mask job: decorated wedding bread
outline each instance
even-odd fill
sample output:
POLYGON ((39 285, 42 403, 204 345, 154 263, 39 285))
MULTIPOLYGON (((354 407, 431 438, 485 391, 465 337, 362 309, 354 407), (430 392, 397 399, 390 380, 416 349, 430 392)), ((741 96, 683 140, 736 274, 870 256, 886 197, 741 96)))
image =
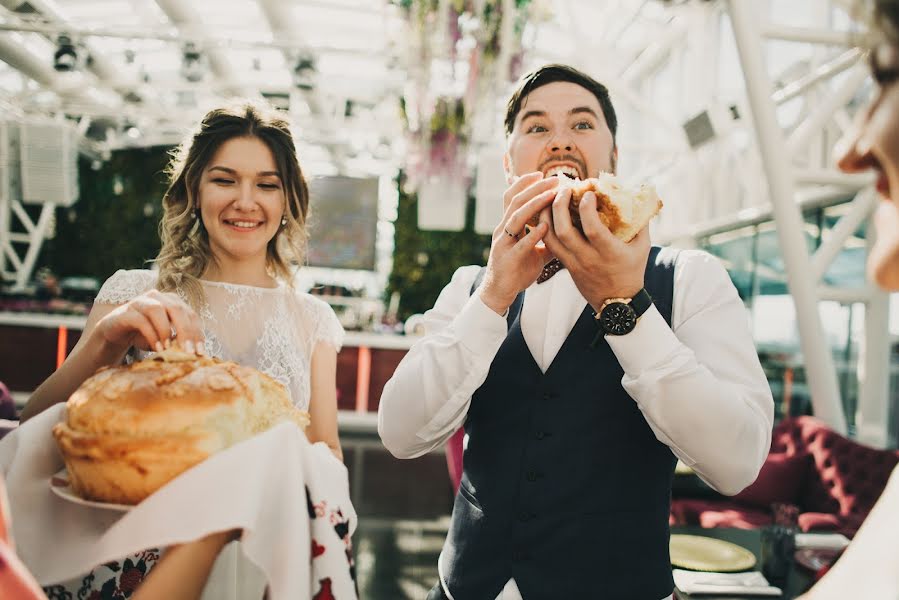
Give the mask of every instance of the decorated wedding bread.
POLYGON ((183 472, 214 454, 283 422, 293 422, 303 430, 309 423, 309 414, 293 406, 284 387, 268 376, 252 368, 183 351, 174 346, 147 359, 130 365, 102 369, 84 382, 67 401, 67 418, 52 429, 67 468, 73 490, 82 498, 120 504, 136 504, 183 472))

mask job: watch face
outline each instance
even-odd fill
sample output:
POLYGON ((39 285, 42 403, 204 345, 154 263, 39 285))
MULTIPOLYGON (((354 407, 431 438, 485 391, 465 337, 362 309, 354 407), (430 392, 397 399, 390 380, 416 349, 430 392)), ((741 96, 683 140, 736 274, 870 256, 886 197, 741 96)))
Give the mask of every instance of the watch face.
POLYGON ((634 329, 637 319, 635 311, 629 304, 618 302, 613 302, 605 307, 602 312, 599 320, 602 327, 605 332, 612 335, 625 335, 634 329))

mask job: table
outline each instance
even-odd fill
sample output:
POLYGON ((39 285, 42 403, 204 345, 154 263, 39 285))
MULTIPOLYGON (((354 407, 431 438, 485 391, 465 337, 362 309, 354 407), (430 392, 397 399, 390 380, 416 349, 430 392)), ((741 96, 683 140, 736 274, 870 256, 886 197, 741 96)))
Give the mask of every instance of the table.
MULTIPOLYGON (((696 526, 680 526, 671 528, 671 533, 704 536, 728 541, 744 547, 753 553, 758 561, 753 570, 760 570, 761 530, 757 529, 751 530, 731 528, 703 528, 696 526)), ((813 582, 813 573, 794 563, 788 576, 787 583, 783 586, 784 594, 780 596, 733 596, 688 595, 675 590, 675 598, 679 600, 759 600, 763 598, 771 600, 792 600, 808 589, 813 582)))

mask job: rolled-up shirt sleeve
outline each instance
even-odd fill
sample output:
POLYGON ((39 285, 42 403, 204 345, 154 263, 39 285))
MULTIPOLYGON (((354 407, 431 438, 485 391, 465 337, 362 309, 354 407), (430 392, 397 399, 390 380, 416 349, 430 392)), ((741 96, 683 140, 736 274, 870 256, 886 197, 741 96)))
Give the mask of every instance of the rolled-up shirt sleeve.
POLYGON ((716 258, 703 252, 685 251, 680 256, 675 273, 673 328, 669 327, 654 305, 647 311, 629 335, 606 338, 625 372, 621 384, 638 405, 655 435, 704 480, 721 493, 733 496, 754 481, 769 450, 773 420, 773 402, 770 388, 757 356, 746 310, 725 269, 716 258))
POLYGON ((420 456, 445 442, 464 422, 473 393, 483 384, 495 355, 507 334, 507 321, 484 304, 477 293, 469 294, 479 267, 471 266, 458 269, 449 284, 443 289, 434 307, 424 314, 425 336, 414 344, 398 366, 393 376, 386 384, 380 400, 378 415, 378 430, 384 446, 397 458, 412 458, 420 456))

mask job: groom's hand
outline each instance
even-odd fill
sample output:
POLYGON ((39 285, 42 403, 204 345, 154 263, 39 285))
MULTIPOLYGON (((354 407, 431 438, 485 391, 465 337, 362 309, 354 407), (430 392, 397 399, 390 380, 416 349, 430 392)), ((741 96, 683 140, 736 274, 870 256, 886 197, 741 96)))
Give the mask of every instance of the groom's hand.
POLYGON ((525 233, 525 225, 549 207, 555 196, 559 180, 555 177, 544 179, 541 172, 528 173, 514 181, 504 194, 504 216, 493 233, 486 274, 480 292, 481 301, 500 315, 504 314, 520 291, 530 286, 539 275, 544 265, 549 259, 549 253, 544 246, 536 246, 548 232, 548 224, 544 221, 525 233))

